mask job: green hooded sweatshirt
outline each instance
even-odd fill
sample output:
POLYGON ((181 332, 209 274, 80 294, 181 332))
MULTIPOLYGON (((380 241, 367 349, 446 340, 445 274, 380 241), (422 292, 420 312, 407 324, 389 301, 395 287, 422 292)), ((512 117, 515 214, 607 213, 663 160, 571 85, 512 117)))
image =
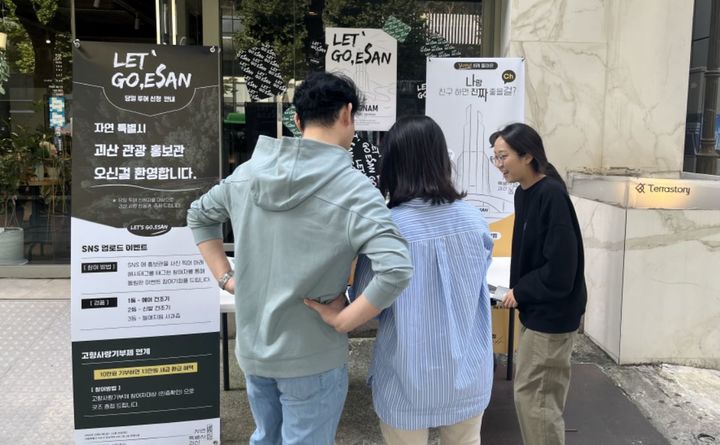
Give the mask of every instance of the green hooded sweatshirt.
POLYGON ((221 239, 221 223, 231 220, 234 236, 236 326, 237 330, 236 353, 239 364, 246 374, 278 378, 306 376, 342 366, 347 362, 347 335, 338 333, 302 302, 306 297, 329 302, 345 290, 353 259, 359 254, 366 254, 376 275, 364 292, 367 299, 378 309, 387 308, 410 282, 412 267, 406 242, 401 236, 381 195, 364 175, 352 167, 352 156, 342 147, 302 138, 275 139, 261 136, 251 159, 193 203, 188 211, 187 221, 197 243, 213 239, 221 239))

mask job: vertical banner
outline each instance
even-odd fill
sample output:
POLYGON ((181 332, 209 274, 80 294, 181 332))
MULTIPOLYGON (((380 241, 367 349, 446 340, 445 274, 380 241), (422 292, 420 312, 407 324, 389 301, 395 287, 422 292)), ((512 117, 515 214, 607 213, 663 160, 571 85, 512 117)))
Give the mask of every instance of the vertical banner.
POLYGON ((507 183, 493 162, 493 151, 488 139, 492 133, 511 123, 524 121, 524 64, 521 58, 428 58, 427 66, 426 113, 440 125, 446 138, 451 158, 454 162, 456 186, 467 192, 466 200, 479 208, 488 221, 495 240, 494 256, 510 256, 514 206, 513 196, 516 185, 507 183))
POLYGON ((326 28, 326 43, 328 47, 325 56, 325 69, 329 72, 338 72, 351 78, 362 92, 365 100, 355 117, 355 130, 360 131, 387 131, 394 123, 396 119, 397 71, 397 40, 381 29, 363 28, 326 28))
POLYGON ((219 116, 218 53, 216 48, 80 42, 73 51, 74 79, 73 124, 74 129, 71 282, 71 326, 76 444, 219 444, 219 290, 195 245, 184 220, 189 204, 219 179, 219 116))

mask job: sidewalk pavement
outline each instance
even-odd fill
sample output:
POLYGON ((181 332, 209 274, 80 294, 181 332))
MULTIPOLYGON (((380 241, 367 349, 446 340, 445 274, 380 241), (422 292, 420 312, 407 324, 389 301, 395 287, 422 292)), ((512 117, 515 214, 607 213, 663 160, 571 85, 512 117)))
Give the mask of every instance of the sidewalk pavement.
MULTIPOLYGON (((681 445, 720 443, 720 371, 668 365, 618 366, 584 336, 579 336, 573 356, 575 374, 567 409, 568 444, 602 445, 667 443, 681 445), (614 440, 600 439, 600 432, 590 438, 586 436, 599 428, 616 435, 614 440), (613 405, 602 405, 603 392, 613 393, 613 405), (602 407, 628 405, 622 410, 602 407), (646 417, 652 425, 649 429, 643 426, 646 417), (652 438, 663 435, 667 442, 652 438), (587 407, 596 409, 588 414, 587 407)), ((73 430, 72 386, 70 348, 69 280, 28 280, 0 279, 0 444, 72 444, 73 430)), ((337 445, 373 445, 382 443, 365 378, 373 338, 354 338, 351 343, 350 389, 337 437, 337 445)), ((245 444, 253 429, 253 423, 243 386, 243 377, 235 361, 231 359, 231 391, 221 391, 222 444, 245 444)), ((502 379, 503 371, 498 368, 492 400, 483 425, 484 444, 517 443, 517 426, 512 420, 502 421, 512 416, 511 384, 502 379)), ((435 432, 431 437, 431 443, 438 444, 435 432)))

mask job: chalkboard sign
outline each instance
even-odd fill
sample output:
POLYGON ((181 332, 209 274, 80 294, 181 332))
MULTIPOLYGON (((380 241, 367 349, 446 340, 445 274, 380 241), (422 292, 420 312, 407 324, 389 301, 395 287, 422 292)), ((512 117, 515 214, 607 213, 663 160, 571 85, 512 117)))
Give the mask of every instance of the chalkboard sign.
POLYGON ((238 54, 238 60, 241 72, 245 77, 250 97, 254 101, 256 101, 277 95, 282 94, 286 89, 280 70, 276 53, 270 45, 266 44, 260 46, 251 48, 238 54))
POLYGON ((308 66, 311 71, 325 71, 325 59, 327 51, 328 45, 321 41, 311 41, 310 50, 308 60, 308 66))

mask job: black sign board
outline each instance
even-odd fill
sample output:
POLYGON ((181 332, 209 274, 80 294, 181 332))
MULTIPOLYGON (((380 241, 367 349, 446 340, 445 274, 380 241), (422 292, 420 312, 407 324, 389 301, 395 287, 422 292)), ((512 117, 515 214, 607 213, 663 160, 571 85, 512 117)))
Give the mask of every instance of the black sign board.
POLYGON ((196 69, 216 62, 218 56, 205 47, 152 46, 132 44, 110 45, 93 42, 83 42, 74 52, 73 136, 77 143, 73 155, 73 217, 116 227, 125 227, 137 220, 152 221, 174 227, 185 226, 186 210, 191 202, 218 179, 218 156, 208 156, 208 149, 216 153, 219 139, 218 82, 216 64, 204 69, 196 69))
POLYGON ((364 174, 370 179, 374 186, 378 187, 380 174, 379 167, 379 163, 381 155, 378 147, 361 137, 356 133, 354 136, 351 146, 349 150, 352 154, 353 158, 353 166, 364 174))
POLYGON ((308 60, 308 66, 311 71, 325 71, 325 59, 327 51, 328 45, 321 41, 316 41, 310 42, 310 50, 308 60))

